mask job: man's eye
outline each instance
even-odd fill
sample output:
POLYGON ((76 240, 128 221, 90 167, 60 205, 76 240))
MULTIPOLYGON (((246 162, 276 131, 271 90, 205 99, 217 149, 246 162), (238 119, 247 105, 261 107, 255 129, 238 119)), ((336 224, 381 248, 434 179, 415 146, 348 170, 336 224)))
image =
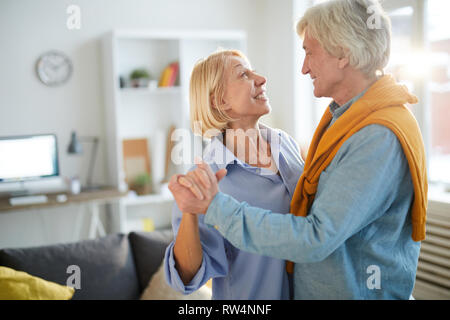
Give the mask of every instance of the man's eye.
POLYGON ((246 72, 242 72, 241 75, 241 77, 246 78, 248 78, 248 73, 246 72))

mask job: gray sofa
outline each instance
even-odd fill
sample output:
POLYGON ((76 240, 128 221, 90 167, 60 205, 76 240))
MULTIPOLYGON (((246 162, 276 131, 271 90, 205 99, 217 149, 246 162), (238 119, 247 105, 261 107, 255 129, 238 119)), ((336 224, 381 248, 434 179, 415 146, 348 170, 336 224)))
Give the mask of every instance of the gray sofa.
POLYGON ((68 267, 74 265, 79 267, 80 275, 80 289, 76 289, 72 300, 116 299, 123 300, 138 299, 147 286, 152 275, 157 271, 163 260, 165 249, 173 238, 172 230, 168 229, 163 231, 145 232, 132 232, 128 234, 115 234, 92 240, 84 240, 79 242, 27 248, 0 249, 0 265, 22 271, 38 277, 64 285, 72 274, 68 267))

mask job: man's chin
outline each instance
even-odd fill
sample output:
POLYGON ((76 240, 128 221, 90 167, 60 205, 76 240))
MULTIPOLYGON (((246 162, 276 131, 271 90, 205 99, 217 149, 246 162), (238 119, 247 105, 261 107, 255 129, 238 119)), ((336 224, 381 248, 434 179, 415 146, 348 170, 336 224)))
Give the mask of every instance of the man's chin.
POLYGON ((320 88, 319 88, 315 86, 314 87, 313 93, 316 98, 325 98, 330 96, 326 94, 328 93, 326 92, 320 88))
POLYGON ((323 94, 317 89, 315 87, 313 92, 315 97, 318 98, 322 98, 323 96, 323 94))

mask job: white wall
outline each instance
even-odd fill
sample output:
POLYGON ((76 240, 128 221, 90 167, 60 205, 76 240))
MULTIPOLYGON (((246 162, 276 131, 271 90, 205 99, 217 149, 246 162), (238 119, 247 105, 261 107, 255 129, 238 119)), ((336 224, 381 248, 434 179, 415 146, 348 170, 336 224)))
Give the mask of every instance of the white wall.
MULTIPOLYGON (((103 99, 101 81, 101 57, 99 37, 112 28, 227 29, 241 29, 247 31, 249 36, 248 51, 253 64, 263 69, 265 64, 264 44, 266 5, 267 0, 188 0, 136 0, 132 1, 118 0, 86 0, 66 1, 44 0, 1 0, 0 5, 0 69, 2 73, 0 80, 0 135, 51 132, 57 133, 60 146, 60 155, 62 174, 71 176, 85 170, 89 156, 81 158, 66 155, 65 149, 69 141, 71 129, 76 129, 80 135, 94 135, 102 137, 104 133, 103 99), (57 49, 66 53, 73 59, 74 73, 68 84, 57 88, 49 88, 40 83, 35 74, 35 63, 40 54, 50 49, 57 49), (81 8, 82 30, 68 30, 66 26, 67 15, 66 10, 69 4, 76 4, 81 8)), ((104 162, 104 143, 98 159, 99 169, 104 162)), ((97 170, 96 181, 102 181, 106 170, 97 170)))
POLYGON ((291 135, 302 145, 307 145, 312 137, 315 127, 314 115, 309 104, 314 100, 312 83, 309 76, 305 76, 301 72, 304 55, 302 47, 302 42, 295 30, 297 21, 312 4, 313 0, 266 0, 266 14, 264 24, 266 28, 265 33, 259 44, 265 51, 264 60, 262 64, 263 70, 268 79, 267 86, 272 108, 272 112, 268 123, 284 130, 291 135))
MULTIPOLYGON (((106 32, 114 28, 199 29, 222 29, 245 30, 248 35, 248 55, 254 67, 268 78, 268 91, 273 109, 272 115, 266 119, 267 124, 283 128, 291 134, 295 134, 293 118, 287 113, 293 110, 294 97, 293 74, 293 0, 90 0, 0 0, 0 136, 7 135, 55 132, 59 140, 61 174, 69 177, 80 173, 84 182, 90 153, 82 157, 68 156, 65 151, 72 130, 77 130, 78 134, 97 136, 104 141, 104 126, 103 91, 101 81, 101 54, 99 38, 106 32), (40 54, 51 49, 61 50, 71 57, 74 65, 74 74, 66 85, 55 88, 47 87, 40 83, 35 74, 35 63, 40 54), (68 30, 66 26, 67 8, 70 4, 77 4, 81 10, 81 30, 68 30)), ((39 244, 47 242, 64 241, 71 232, 71 223, 78 208, 65 208, 66 219, 57 209, 51 219, 52 212, 18 212, 11 214, 0 214, 0 247, 39 244), (44 230, 59 230, 59 234, 42 236, 44 230)), ((97 161, 94 182, 100 183, 105 181, 106 170, 105 145, 101 144, 97 161)))

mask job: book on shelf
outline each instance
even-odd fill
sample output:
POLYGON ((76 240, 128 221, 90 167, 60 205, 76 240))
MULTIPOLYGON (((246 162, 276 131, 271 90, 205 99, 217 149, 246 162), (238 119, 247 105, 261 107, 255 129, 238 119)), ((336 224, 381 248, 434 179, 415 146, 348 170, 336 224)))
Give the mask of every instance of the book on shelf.
POLYGON ((170 71, 170 69, 169 68, 165 68, 162 73, 158 84, 158 87, 163 87, 167 86, 164 84, 167 83, 167 79, 169 75, 170 71))
POLYGON ((174 86, 178 75, 179 65, 177 62, 171 64, 171 71, 170 76, 168 80, 168 86, 174 86))
POLYGON ((179 64, 178 62, 174 62, 170 64, 163 70, 158 85, 160 87, 169 87, 174 86, 178 75, 179 69, 179 64))

